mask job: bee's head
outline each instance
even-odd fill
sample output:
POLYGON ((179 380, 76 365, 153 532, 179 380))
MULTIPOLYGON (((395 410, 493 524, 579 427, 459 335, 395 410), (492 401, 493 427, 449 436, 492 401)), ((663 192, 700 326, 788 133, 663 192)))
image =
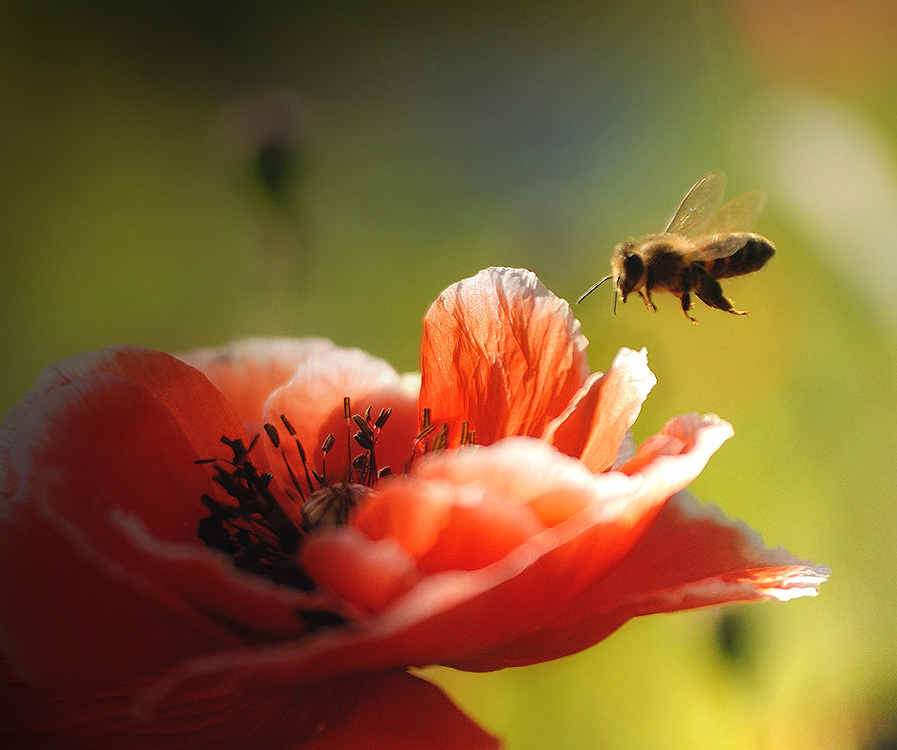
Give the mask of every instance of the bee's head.
POLYGON ((645 272, 645 265, 641 256, 634 251, 635 243, 630 241, 618 244, 614 251, 613 262, 613 269, 616 289, 625 304, 628 295, 643 284, 643 279, 645 272))

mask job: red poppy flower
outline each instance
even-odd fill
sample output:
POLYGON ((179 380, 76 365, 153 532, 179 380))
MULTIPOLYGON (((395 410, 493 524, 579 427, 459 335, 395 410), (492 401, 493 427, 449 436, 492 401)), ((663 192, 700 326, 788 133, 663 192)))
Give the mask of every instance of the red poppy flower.
POLYGON ((634 616, 727 602, 812 595, 828 571, 762 545, 753 532, 694 502, 683 492, 732 429, 717 417, 684 416, 635 449, 627 433, 654 381, 643 353, 623 350, 606 374, 588 374, 584 338, 568 307, 527 271, 491 268, 446 290, 425 316, 421 376, 401 376, 379 359, 320 340, 253 340, 177 358, 156 351, 116 347, 50 366, 0 428, 0 701, 0 731, 6 747, 198 748, 497 747, 499 743, 462 714, 440 690, 406 670, 437 663, 469 670, 491 670, 552 659, 591 646, 634 616))

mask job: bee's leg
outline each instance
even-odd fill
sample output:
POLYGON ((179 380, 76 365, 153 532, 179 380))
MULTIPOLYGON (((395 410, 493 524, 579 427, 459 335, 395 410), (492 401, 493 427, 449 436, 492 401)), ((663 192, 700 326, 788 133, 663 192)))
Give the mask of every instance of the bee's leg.
POLYGON ((683 311, 685 315, 693 324, 697 324, 699 322, 691 316, 688 311, 689 311, 691 304, 691 298, 689 292, 684 292, 681 296, 681 303, 683 311))
POLYGON ((641 295, 647 309, 655 311, 659 310, 652 300, 651 293, 655 285, 655 269, 649 264, 645 270, 645 278, 643 290, 639 289, 639 294, 641 295))
POLYGON ((649 291, 638 290, 638 293, 642 299, 647 309, 652 310, 656 312, 658 309, 654 303, 649 291))
POLYGON ((691 306, 691 297, 690 293, 693 287, 693 279, 691 270, 689 266, 684 266, 681 271, 679 282, 679 289, 675 292, 679 295, 682 308, 685 315, 693 324, 697 324, 698 321, 691 316, 688 312, 691 306))
POLYGON ((695 264, 691 267, 694 282, 694 289, 699 298, 710 307, 738 315, 748 315, 748 312, 734 309, 732 302, 723 295, 720 283, 702 266, 695 264))

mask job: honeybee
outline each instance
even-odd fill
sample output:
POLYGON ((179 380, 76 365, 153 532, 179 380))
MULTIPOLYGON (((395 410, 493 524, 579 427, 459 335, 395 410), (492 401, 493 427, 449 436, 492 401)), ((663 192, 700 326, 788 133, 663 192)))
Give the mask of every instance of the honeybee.
POLYGON ((680 298, 683 312, 692 323, 698 323, 689 313, 692 291, 708 306, 737 315, 747 315, 747 311, 737 310, 723 294, 719 279, 747 274, 761 269, 774 254, 775 246, 761 235, 745 231, 762 211, 765 195, 759 191, 746 192, 721 205, 727 178, 722 170, 713 170, 699 179, 686 194, 666 229, 638 240, 627 240, 615 246, 611 260, 612 272, 591 287, 577 300, 578 304, 606 280, 613 279, 615 288, 613 306, 614 315, 618 295, 625 304, 629 294, 637 292, 648 309, 658 310, 652 299, 652 292, 665 289, 680 298))

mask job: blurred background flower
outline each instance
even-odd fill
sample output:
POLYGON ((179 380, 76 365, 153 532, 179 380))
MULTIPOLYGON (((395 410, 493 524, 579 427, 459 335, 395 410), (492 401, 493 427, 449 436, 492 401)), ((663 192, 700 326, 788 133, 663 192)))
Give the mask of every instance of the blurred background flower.
POLYGON ((696 327, 687 324, 673 298, 659 298, 657 315, 631 303, 610 318, 610 290, 600 289, 578 308, 596 369, 621 346, 646 347, 659 382, 635 428, 638 441, 657 431, 670 413, 715 411, 733 423, 737 432, 695 485, 696 493, 766 532, 766 541, 831 565, 834 576, 819 598, 783 606, 690 613, 632 622, 597 649, 555 663, 487 675, 429 672, 476 718, 517 747, 887 748, 897 721, 895 540, 897 536, 897 329, 895 227, 897 212, 897 12, 888 0, 859 0, 851 4, 738 0, 665 4, 649 2, 457 3, 446 6, 400 3, 169 2, 86 0, 66 9, 40 1, 9 0, 0 7, 0 344, 4 351, 0 411, 7 412, 49 361, 110 343, 130 343, 177 351, 251 335, 319 335, 367 348, 404 370, 417 368, 420 317, 441 288, 488 265, 529 266, 554 292, 573 300, 605 272, 615 242, 661 228, 692 181, 713 167, 728 171, 731 195, 752 187, 768 191, 768 209, 756 228, 775 242, 779 253, 759 275, 726 281, 726 293, 753 315, 743 320, 698 306, 696 327))

